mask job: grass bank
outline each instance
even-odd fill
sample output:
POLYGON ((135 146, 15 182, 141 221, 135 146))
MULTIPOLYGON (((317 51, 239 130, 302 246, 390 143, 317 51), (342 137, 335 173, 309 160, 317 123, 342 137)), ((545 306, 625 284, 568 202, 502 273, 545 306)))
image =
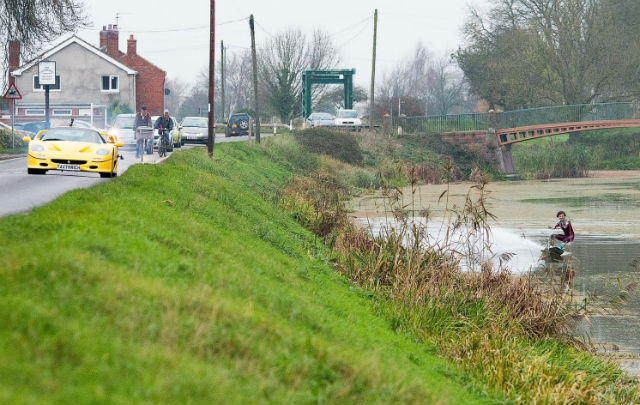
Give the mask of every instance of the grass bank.
MULTIPOLYGON (((397 331, 417 336, 423 341, 438 348, 438 353, 454 361, 489 387, 499 390, 515 403, 530 404, 565 403, 597 404, 608 403, 634 403, 639 400, 636 384, 625 377, 615 364, 593 356, 585 345, 571 337, 571 326, 591 311, 585 303, 576 302, 571 286, 572 270, 570 265, 557 277, 554 271, 522 277, 512 276, 504 267, 494 268, 486 263, 476 272, 462 272, 455 253, 473 249, 471 241, 485 235, 491 214, 486 211, 485 177, 479 170, 474 173, 477 183, 470 189, 463 207, 451 209, 450 234, 457 228, 469 229, 467 243, 431 241, 426 237, 426 230, 408 220, 412 207, 402 207, 401 190, 388 183, 384 177, 379 179, 387 210, 398 224, 395 231, 372 238, 352 225, 341 202, 352 191, 340 175, 341 169, 333 160, 326 158, 314 163, 316 168, 306 176, 294 178, 282 192, 280 205, 333 249, 337 268, 345 277, 374 294, 379 310, 397 331)), ((308 153, 308 144, 283 138, 269 141, 268 150, 275 149, 292 157, 286 161, 303 163, 310 160, 294 158, 308 153)), ((419 179, 414 169, 411 184, 417 184, 419 179)), ((622 290, 621 297, 630 292, 622 290)))
POLYGON ((217 146, 215 162, 207 159, 202 149, 177 152, 161 165, 134 165, 121 177, 86 190, 77 190, 29 213, 0 219, 0 243, 6 247, 0 268, 0 358, 0 403, 138 403, 143 402, 166 403, 478 403, 633 403, 638 397, 636 388, 615 366, 558 340, 530 333, 512 312, 540 300, 530 295, 516 307, 504 306, 495 286, 509 286, 492 277, 478 278, 477 284, 458 284, 460 273, 430 272, 440 255, 424 261, 424 251, 402 249, 401 238, 384 240, 352 239, 333 225, 345 221, 335 191, 345 187, 362 168, 309 152, 309 146, 288 137, 266 139, 263 148, 231 143, 217 146), (436 275, 453 275, 447 288, 434 295, 432 288, 446 285, 425 281, 436 275), (403 284, 421 286, 422 290, 398 288, 403 284), (316 236, 300 226, 299 222, 316 231, 316 236))
POLYGON ((370 293, 351 284, 333 270, 331 255, 312 234, 272 203, 291 178, 292 169, 270 158, 275 153, 237 144, 216 146, 216 161, 210 161, 200 149, 175 153, 161 165, 134 165, 122 176, 92 188, 73 191, 28 214, 0 218, 0 244, 4 246, 0 269, 0 403, 432 403, 447 404, 504 402, 500 394, 477 383, 469 373, 436 356, 434 347, 420 342, 414 334, 396 332, 370 293))

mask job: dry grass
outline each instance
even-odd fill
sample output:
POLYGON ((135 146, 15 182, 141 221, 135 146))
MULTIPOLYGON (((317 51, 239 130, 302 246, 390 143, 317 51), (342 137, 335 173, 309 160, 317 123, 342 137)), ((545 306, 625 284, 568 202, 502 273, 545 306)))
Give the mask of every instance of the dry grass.
MULTIPOLYGON (((568 403, 600 404, 605 403, 637 403, 640 399, 635 383, 626 377, 613 363, 593 357, 584 351, 588 347, 571 336, 570 332, 575 323, 586 315, 586 307, 575 299, 571 285, 573 271, 570 264, 559 274, 551 273, 546 277, 532 276, 516 277, 506 267, 509 257, 505 255, 497 268, 487 261, 476 263, 475 271, 462 271, 460 262, 465 258, 469 264, 479 256, 478 249, 489 249, 489 221, 493 216, 487 209, 486 176, 476 171, 471 176, 476 182, 469 191, 464 206, 450 209, 445 241, 429 241, 426 227, 409 218, 410 207, 401 206, 401 190, 382 180, 386 214, 394 217, 395 226, 373 236, 349 222, 341 207, 340 188, 328 186, 335 180, 325 174, 315 173, 304 180, 296 179, 284 192, 283 207, 291 212, 303 212, 299 220, 330 243, 337 257, 336 268, 355 284, 367 288, 383 300, 391 302, 394 310, 386 314, 395 328, 434 344, 444 356, 453 359, 490 387, 497 388, 516 403, 525 404, 568 403), (467 236, 461 240, 452 236, 461 232, 467 236), (472 240, 486 240, 485 244, 478 246, 472 240)), ((413 168, 406 173, 414 187, 420 180, 420 172, 413 168)), ((446 200, 446 192, 440 197, 446 200)))

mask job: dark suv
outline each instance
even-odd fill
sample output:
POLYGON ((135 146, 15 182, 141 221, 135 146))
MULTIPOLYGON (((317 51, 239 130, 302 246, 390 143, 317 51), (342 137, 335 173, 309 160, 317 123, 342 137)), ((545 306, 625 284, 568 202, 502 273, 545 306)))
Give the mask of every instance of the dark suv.
POLYGON ((251 124, 250 126, 251 121, 250 117, 248 113, 235 113, 230 116, 225 129, 225 137, 236 135, 250 135, 251 124))

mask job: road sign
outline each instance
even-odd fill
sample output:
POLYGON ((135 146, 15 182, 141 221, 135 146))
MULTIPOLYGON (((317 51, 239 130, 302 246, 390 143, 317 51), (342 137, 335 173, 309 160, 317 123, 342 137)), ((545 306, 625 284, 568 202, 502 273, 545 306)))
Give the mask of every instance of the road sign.
POLYGON ((14 83, 11 83, 9 87, 3 96, 3 99, 12 100, 22 99, 22 97, 20 93, 14 83))
POLYGON ((39 74, 39 85, 56 85, 56 61, 43 61, 39 63, 38 68, 39 74))

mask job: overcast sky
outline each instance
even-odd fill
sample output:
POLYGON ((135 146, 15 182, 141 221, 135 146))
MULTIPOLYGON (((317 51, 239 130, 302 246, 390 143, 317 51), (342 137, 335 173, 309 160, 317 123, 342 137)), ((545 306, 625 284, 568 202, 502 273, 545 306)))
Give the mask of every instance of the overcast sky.
MULTIPOLYGON (((310 34, 316 26, 331 35, 340 53, 342 63, 340 68, 356 68, 355 83, 368 87, 370 80, 373 22, 374 9, 378 8, 378 36, 376 76, 392 69, 397 62, 410 55, 419 41, 436 55, 448 54, 462 44, 461 28, 467 16, 470 5, 484 7, 489 0, 351 0, 276 0, 217 0, 216 5, 216 60, 219 56, 219 41, 224 40, 229 52, 239 51, 250 46, 249 21, 241 20, 253 13, 257 24, 256 39, 258 46, 270 36, 291 27, 297 27, 310 34)), ((126 40, 131 33, 136 37, 139 54, 166 71, 169 78, 179 78, 191 84, 208 62, 208 48, 209 0, 182 0, 178 1, 86 0, 86 12, 94 27, 78 32, 79 36, 95 45, 99 45, 99 32, 103 25, 118 23, 120 32, 120 49, 126 52, 126 40)))

